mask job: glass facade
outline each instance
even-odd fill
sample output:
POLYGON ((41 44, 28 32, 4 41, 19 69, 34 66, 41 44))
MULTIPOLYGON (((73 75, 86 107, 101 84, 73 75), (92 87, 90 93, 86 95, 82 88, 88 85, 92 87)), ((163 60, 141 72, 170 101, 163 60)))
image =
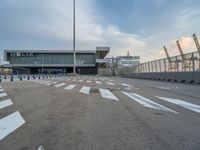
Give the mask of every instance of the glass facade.
MULTIPOLYGON (((11 63, 9 64, 32 65, 41 65, 39 64, 48 65, 56 65, 54 64, 63 65, 72 65, 73 63, 73 54, 71 53, 33 53, 29 54, 27 53, 21 54, 7 53, 7 60, 11 63)), ((79 65, 95 65, 96 63, 96 53, 77 53, 76 56, 76 64, 79 65)))

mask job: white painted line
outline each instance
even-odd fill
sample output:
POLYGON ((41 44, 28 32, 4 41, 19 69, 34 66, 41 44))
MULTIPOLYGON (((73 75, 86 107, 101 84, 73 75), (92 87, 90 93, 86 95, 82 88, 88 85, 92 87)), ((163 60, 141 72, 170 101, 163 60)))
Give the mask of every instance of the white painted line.
POLYGON ((44 81, 40 82, 40 84, 46 84, 50 82, 51 81, 44 81))
POLYGON ((80 91, 80 93, 89 94, 90 92, 90 87, 84 86, 80 89, 79 93, 80 91))
POLYGON ((47 85, 51 85, 51 81, 50 83, 44 84, 47 85))
POLYGON ((52 84, 54 85, 58 83, 59 82, 53 82, 52 84))
POLYGON ((130 87, 131 85, 123 83, 120 84, 127 87, 130 87))
POLYGON ((78 80, 74 79, 72 81, 76 82, 78 80))
POLYGON ((9 99, 1 101, 0 102, 0 109, 2 109, 9 106, 13 104, 13 102, 9 99))
POLYGON ((102 82, 98 81, 96 81, 96 84, 102 84, 102 82))
POLYGON ((1 92, 0 97, 4 97, 7 96, 7 93, 2 93, 1 92))
POLYGON ((119 100, 110 90, 106 89, 99 89, 101 96, 104 98, 115 100, 119 101, 119 100))
POLYGON ((115 83, 109 82, 105 82, 109 85, 115 85, 115 83))
POLYGON ((173 110, 159 104, 150 100, 135 93, 123 92, 122 93, 124 94, 131 98, 131 99, 136 101, 141 104, 145 107, 156 109, 163 110, 163 111, 167 111, 175 113, 177 113, 177 112, 173 110))
POLYGON ((14 113, 1 119, 0 120, 0 140, 1 140, 7 136, 8 135, 15 131, 15 130, 21 126, 25 123, 25 121, 22 117, 20 113, 18 111, 14 113))
POLYGON ((40 150, 45 150, 43 146, 42 145, 37 149, 40 150))
POLYGON ((184 100, 170 98, 166 98, 157 96, 157 98, 162 99, 160 100, 165 100, 166 101, 180 106, 188 109, 194 111, 198 113, 200 113, 200 106, 198 105, 183 101, 184 100))
POLYGON ((3 92, 4 90, 5 89, 0 89, 0 92, 3 92))
POLYGON ((85 81, 88 83, 91 83, 91 81, 89 80, 85 81))
POLYGON ((54 87, 58 88, 59 87, 66 85, 66 83, 61 83, 54 86, 54 87))
POLYGON ((64 88, 66 90, 71 90, 77 86, 73 84, 70 85, 64 88))

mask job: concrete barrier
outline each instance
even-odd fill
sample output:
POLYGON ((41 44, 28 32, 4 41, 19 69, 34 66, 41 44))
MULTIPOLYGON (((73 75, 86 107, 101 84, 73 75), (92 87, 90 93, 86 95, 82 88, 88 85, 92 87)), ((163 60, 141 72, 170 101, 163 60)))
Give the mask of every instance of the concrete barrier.
POLYGON ((195 83, 200 84, 200 72, 163 72, 159 73, 135 73, 127 75, 124 75, 124 77, 127 77, 141 79, 154 80, 167 81, 176 82, 191 83, 195 83))

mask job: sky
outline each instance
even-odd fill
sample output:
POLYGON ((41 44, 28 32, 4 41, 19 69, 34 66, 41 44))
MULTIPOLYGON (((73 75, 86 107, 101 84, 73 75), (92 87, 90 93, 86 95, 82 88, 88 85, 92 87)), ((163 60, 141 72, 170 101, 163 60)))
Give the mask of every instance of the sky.
MULTIPOLYGON (((185 53, 196 51, 196 47, 192 38, 192 34, 196 34, 200 38, 200 0, 112 0, 76 0, 76 49, 81 50, 95 50, 97 46, 109 46, 111 50, 107 57, 113 57, 121 55, 126 55, 128 50, 131 55, 137 55, 141 56, 141 61, 144 62, 166 57, 162 46, 165 44, 169 52, 170 56, 179 55, 175 40, 179 40, 185 53)), ((0 0, 0 54, 1 62, 3 59, 3 49, 38 50, 72 50, 72 37, 73 33, 72 16, 72 0, 0 0)))

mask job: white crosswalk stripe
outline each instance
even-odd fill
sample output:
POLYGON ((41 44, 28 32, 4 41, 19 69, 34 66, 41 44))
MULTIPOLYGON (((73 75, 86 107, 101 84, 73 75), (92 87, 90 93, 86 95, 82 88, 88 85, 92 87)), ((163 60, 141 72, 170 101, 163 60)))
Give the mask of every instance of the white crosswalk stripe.
POLYGON ((58 83, 59 82, 53 82, 52 84, 54 85, 58 83))
POLYGON ((7 96, 7 93, 0 93, 0 97, 3 97, 7 96))
POLYGON ((105 82, 109 85, 115 85, 115 83, 111 82, 105 82))
POLYGON ((73 84, 70 85, 64 88, 66 90, 71 90, 77 86, 73 84))
POLYGON ((126 87, 130 87, 131 85, 123 83, 120 84, 126 87))
POLYGON ((25 122, 25 121, 22 117, 20 113, 18 111, 14 113, 1 119, 0 120, 0 140, 4 139, 5 137, 13 132, 18 128, 24 124, 25 122))
POLYGON ((80 91, 80 93, 89 94, 90 92, 90 87, 84 86, 80 89, 79 93, 80 91))
POLYGON ((51 83, 44 84, 47 85, 51 85, 53 83, 49 82, 51 83))
POLYGON ((177 112, 173 110, 159 104, 150 100, 135 93, 124 92, 124 90, 122 93, 129 97, 133 100, 134 100, 139 103, 143 105, 145 107, 156 109, 160 110, 167 111, 175 113, 177 113, 177 112))
POLYGON ((59 83, 61 84, 57 84, 53 87, 59 88, 57 87, 61 87, 67 84, 65 83, 59 83))
POLYGON ((101 96, 104 98, 115 100, 119 101, 119 100, 110 90, 106 89, 99 89, 101 96))
POLYGON ((91 83, 91 81, 89 80, 85 81, 88 83, 91 83))
POLYGON ((0 92, 3 92, 4 90, 5 89, 0 89, 0 92))
POLYGON ((157 98, 158 98, 165 101, 175 104, 188 109, 194 111, 198 113, 200 113, 200 106, 198 105, 183 101, 184 100, 169 98, 161 97, 157 96, 157 98))
POLYGON ((102 84, 102 82, 100 81, 96 81, 96 84, 102 84))
POLYGON ((0 102, 0 109, 6 108, 7 107, 13 104, 13 102, 9 99, 1 101, 0 102))

